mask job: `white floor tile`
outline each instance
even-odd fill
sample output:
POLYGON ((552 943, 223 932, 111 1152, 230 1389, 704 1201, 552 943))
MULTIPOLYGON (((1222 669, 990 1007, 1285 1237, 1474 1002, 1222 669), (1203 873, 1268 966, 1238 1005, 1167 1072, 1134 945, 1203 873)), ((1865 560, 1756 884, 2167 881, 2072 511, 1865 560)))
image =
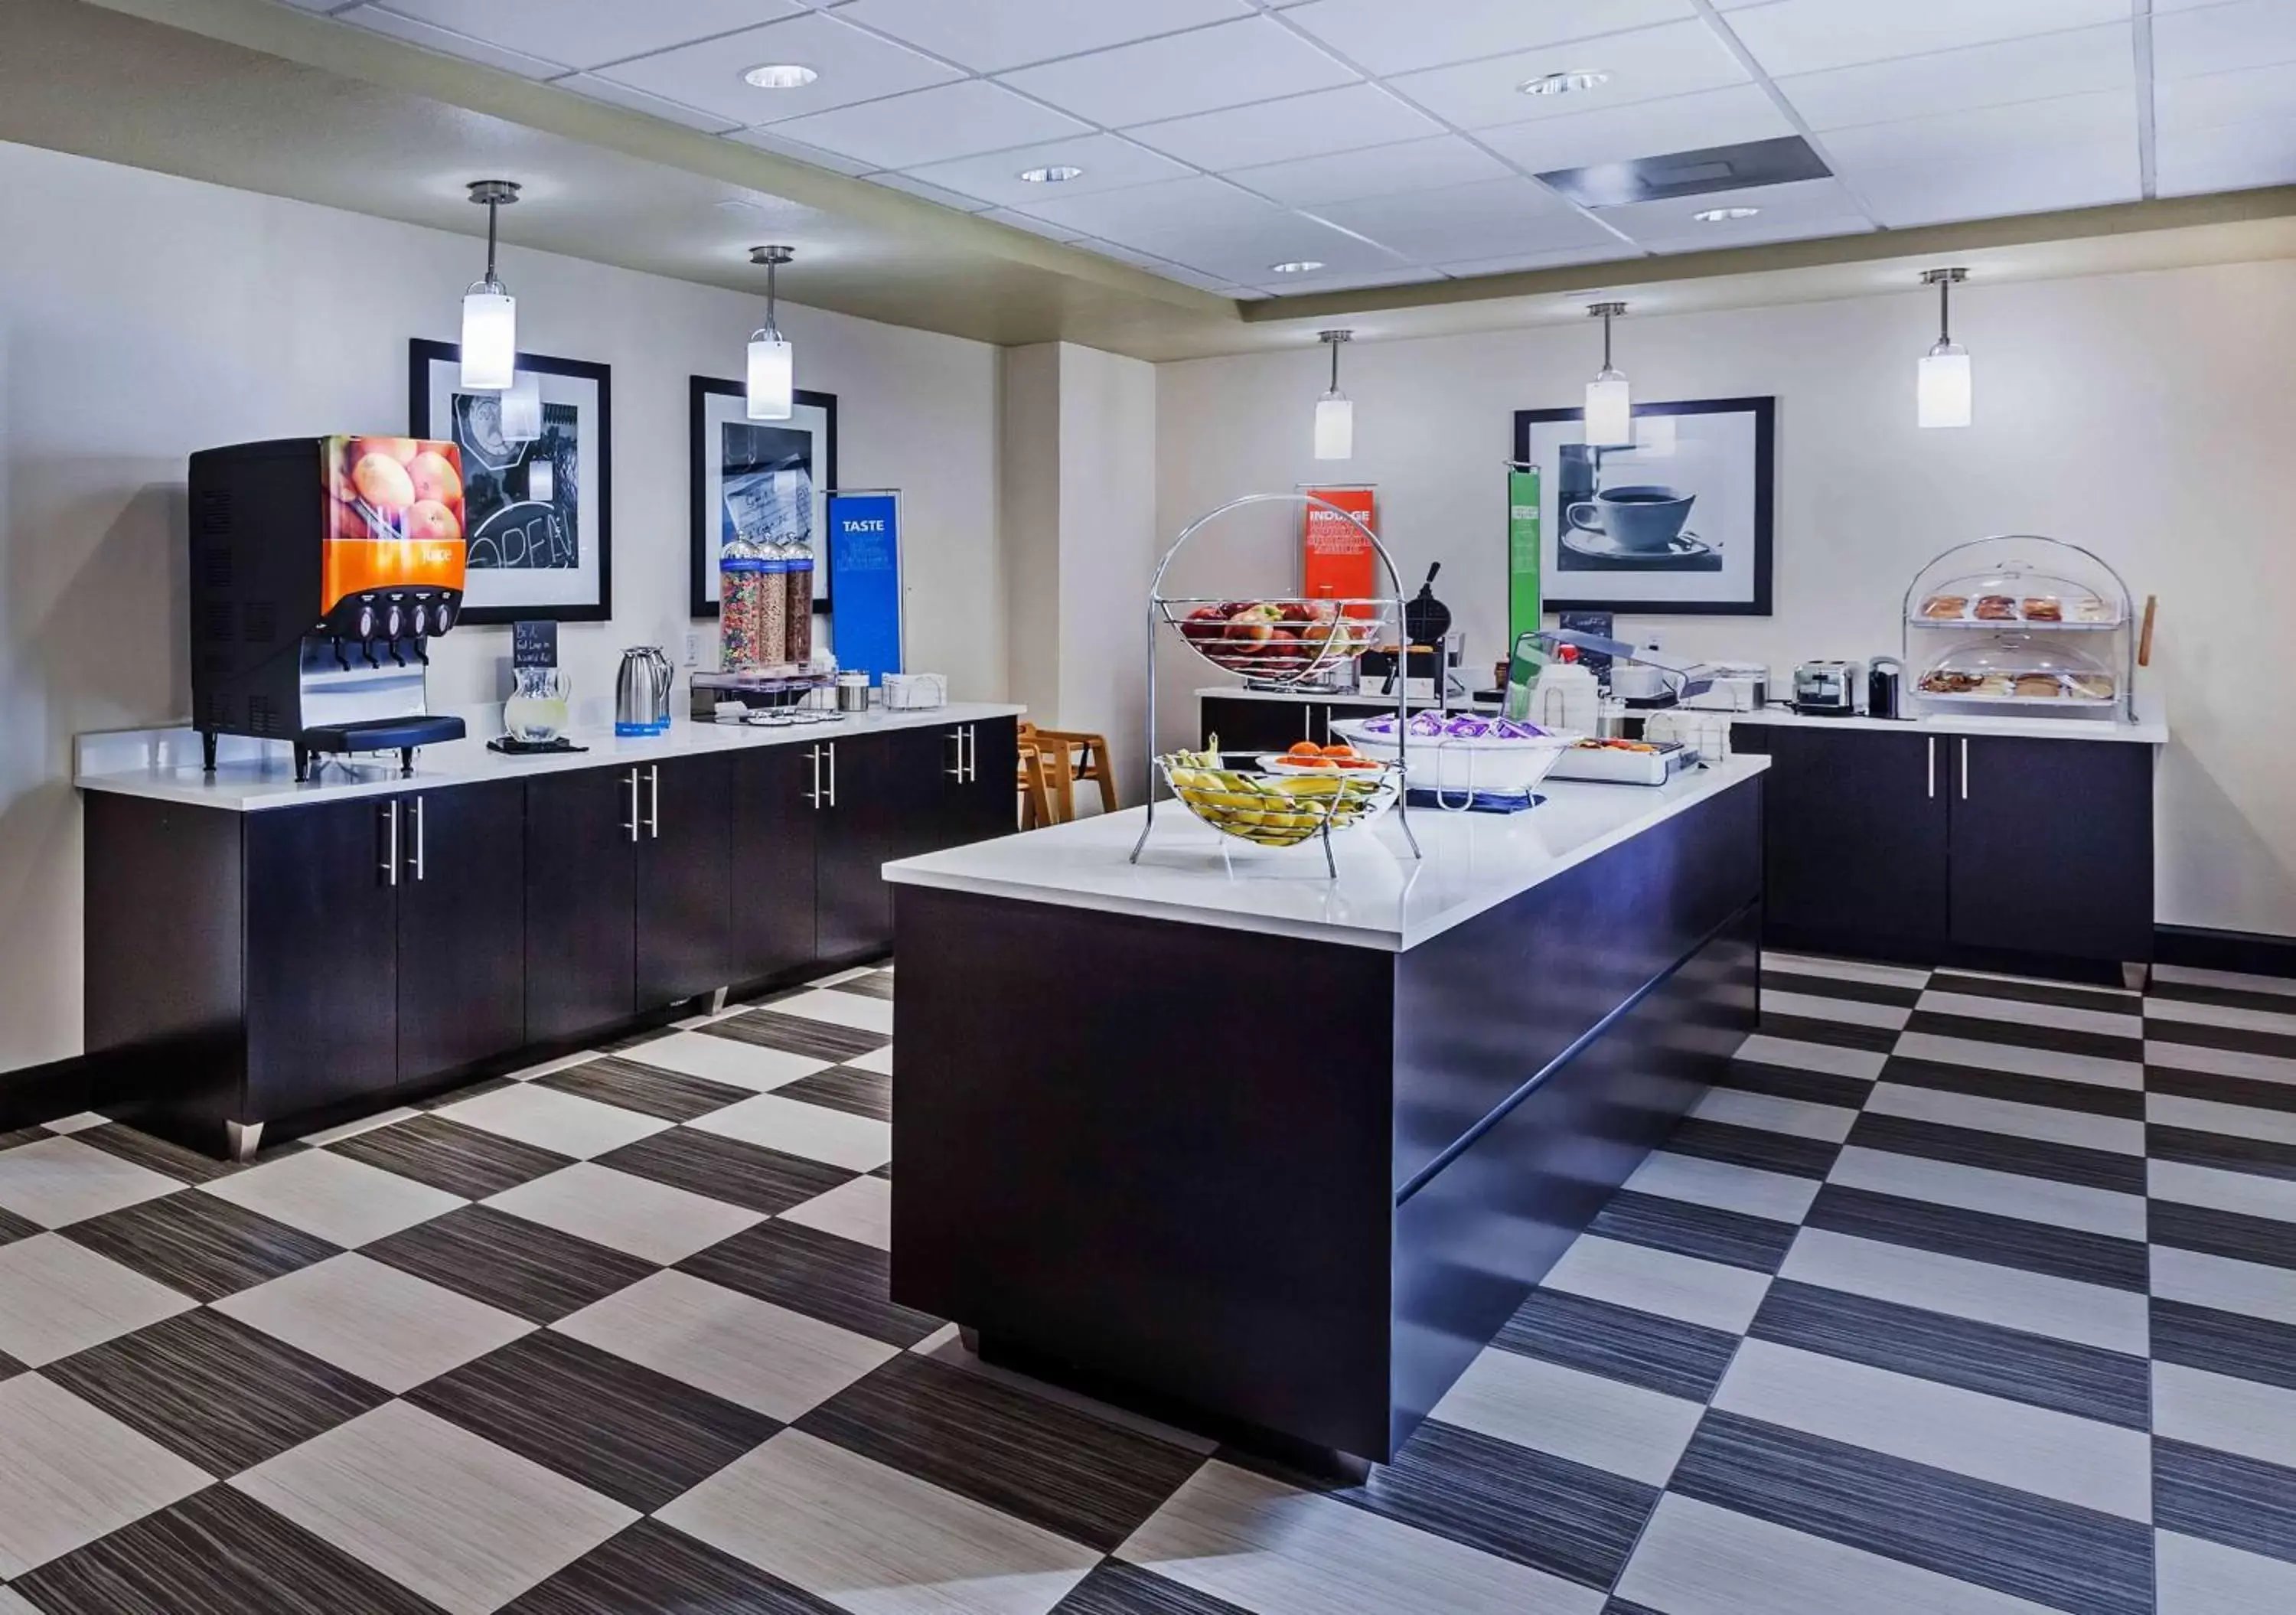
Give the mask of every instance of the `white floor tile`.
POLYGON ((190 1463, 37 1374, 26 1373, 0 1383, 0 1578, 17 1576, 206 1488, 211 1478, 190 1463))
POLYGON ((1768 1280, 1762 1274, 1594 1235, 1581 1235, 1542 1281, 1542 1286, 1733 1332, 1743 1332, 1767 1293, 1768 1280))
POLYGON ((1892 1030, 1902 1029, 1912 1012, 1908 1006, 1872 1003, 1865 1000, 1836 997, 1766 987, 1759 996, 1763 1012, 1820 1019, 1892 1030))
POLYGON ((893 1074, 893 1045, 889 1044, 881 1048, 852 1058, 843 1062, 849 1068, 890 1077, 893 1074))
POLYGON ((422 1113, 412 1108, 401 1106, 389 1109, 332 1127, 304 1135, 300 1142, 316 1147, 324 1147, 398 1122, 414 1119, 422 1113))
POLYGON ((2187 1070, 2276 1083, 2296 1084, 2296 1059, 2245 1051, 2180 1044, 2168 1039, 2148 1038, 2144 1046, 2146 1062, 2187 1070))
POLYGON ((1749 1036, 1736 1051, 1736 1059, 1820 1072, 1870 1082, 1878 1077, 1886 1064, 1887 1056, 1875 1052, 1782 1037, 1759 1032, 1749 1036))
POLYGON ((2296 1390, 2164 1362, 2152 1364, 2153 1431, 2159 1436, 2243 1456, 2296 1471, 2296 1390))
POLYGON ((526 1084, 495 1090, 437 1111, 440 1116, 578 1159, 588 1159, 665 1129, 670 1124, 663 1119, 550 1088, 526 1084))
POLYGON ((661 1521, 860 1615, 1046 1615, 1099 1562, 1098 1553, 1036 1526, 798 1431, 787 1430, 658 1512, 661 1521))
POLYGON ((897 1354, 896 1348, 674 1271, 663 1271, 553 1324, 561 1332, 786 1422, 791 1421, 897 1354))
POLYGON ((2223 1103, 2154 1092, 2146 1096, 2146 1119, 2152 1124, 2287 1144, 2296 1144, 2296 1112, 2223 1103))
POLYGON ((407 1403, 392 1401, 270 1460, 232 1481, 238 1490, 455 1615, 488 1615, 639 1518, 634 1511, 407 1403))
POLYGON ((764 1220, 764 1214, 584 1160, 497 1194, 482 1202, 489 1207, 668 1267, 764 1220))
POLYGON ((2149 1524, 2152 1506, 2151 1442, 2146 1433, 1759 1340, 1742 1342, 1714 1397, 1713 1406, 1735 1414, 2149 1524))
POLYGON ((1923 969, 1890 965, 1869 962, 1765 951, 1761 957, 1764 970, 1816 976, 1919 990, 1926 985, 1931 972, 1923 969))
POLYGON ((1603 1594, 1216 1460, 1202 1466, 1119 1551, 1118 1557, 1205 1594, 1263 1615, 1392 1615, 1400 1611, 1442 1611, 1447 1615, 1596 1615, 1604 1603, 1603 1594))
POLYGON ((598 1051, 582 1050, 515 1070, 505 1074, 512 1080, 526 1082, 585 1063, 600 1057, 598 1051))
POLYGON ((1661 1488, 1670 1476, 1702 1417, 1703 1405, 1493 1347, 1483 1350, 1439 1402, 1430 1416, 1517 1445, 1661 1488))
POLYGON ((0 1352, 35 1368, 194 1308, 193 1299, 55 1234, 43 1234, 0 1246, 0 1352))
POLYGON ((877 967, 864 964, 846 968, 818 978, 808 984, 812 988, 822 989, 862 979, 875 973, 877 967))
POLYGON ((86 1130, 105 1124, 109 1119, 94 1111, 83 1111, 43 1124, 48 1131, 61 1135, 86 1130))
POLYGON ((2147 1163, 2147 1187, 2152 1197, 2244 1216, 2296 1222, 2296 1181, 2246 1172, 2229 1171, 2155 1159, 2147 1163))
POLYGON ((357 1160, 323 1150, 289 1155, 200 1186, 197 1190, 308 1232, 345 1248, 354 1248, 444 1214, 466 1202, 458 1197, 357 1160))
POLYGON ((1661 1499, 1619 1583, 1619 1598, 1671 1615, 2050 1615, 2045 1607, 1958 1579, 1670 1493, 1661 1499))
POLYGON ((40 1611, 20 1595, 4 1586, 0 1586, 0 1615, 43 1615, 40 1611))
POLYGON ((2154 1020, 2173 1020, 2296 1037, 2296 1000, 2292 1000, 2286 1011, 2270 1012, 2241 1006, 2216 1004, 2171 997, 2152 996, 2145 1001, 2145 1014, 2154 1020))
POLYGON ((2263 976, 2169 964, 2154 964, 2152 974, 2156 981, 2227 989, 2296 996, 2296 979, 2263 976))
POLYGON ((2296 1607, 2296 1562, 2269 1558, 2183 1534, 2161 1530, 2155 1533, 2156 1601, 2159 1615, 2285 1615, 2296 1607))
POLYGON ((1843 1186, 2142 1242, 2148 1234, 2145 1197, 1852 1145, 1839 1154, 1827 1181, 1843 1186))
POLYGON ((1778 1276, 1966 1319, 2142 1356, 2148 1351, 2149 1320, 2145 1296, 2009 1267, 1806 1227, 1797 1236, 1778 1276))
POLYGON ((2145 1147, 2144 1124, 2135 1119, 2098 1115, 1903 1084, 1878 1083, 1867 1101, 1866 1111, 1940 1125, 2141 1156, 2145 1147))
POLYGON ((1624 1185, 1625 1189, 1751 1215, 1799 1223, 1821 1186, 1812 1179, 1660 1150, 1652 1151, 1624 1185))
POLYGON ((48 1228, 62 1227, 183 1189, 181 1181, 61 1135, 0 1152, 0 1207, 48 1228))
POLYGON ((886 1250, 891 1249, 890 1184, 885 1179, 863 1176, 782 1213, 780 1220, 796 1223, 886 1250))
POLYGON ((765 1093, 828 1068, 832 1062, 814 1057, 757 1046, 730 1038, 688 1031, 671 1034, 623 1053, 624 1059, 706 1080, 765 1093))
POLYGON ((1897 1056, 2135 1091, 2143 1089, 2143 1062, 2136 1059, 2115 1059, 1910 1031, 1900 1037, 1895 1051, 1897 1056))
POLYGON ((2135 999, 2128 1000, 2126 1011, 2113 1012, 1997 997, 1980 994, 1962 994, 1933 988, 1922 995, 1918 1007, 1923 1012, 2122 1037, 2135 1042, 2144 1036, 2143 1020, 2135 999))
POLYGON ((532 1332, 534 1324, 353 1252, 328 1259, 218 1301, 214 1309, 398 1394, 532 1332))
POLYGON ((703 1116, 690 1124, 699 1129, 786 1153, 865 1172, 883 1165, 892 1158, 892 1130, 889 1122, 763 1093, 703 1116))
POLYGON ((2296 1326, 2296 1279, 2286 1267, 2249 1262, 2156 1244, 2151 1248, 2151 1291, 2156 1298, 2296 1326))
POLYGON ((1846 1138, 1858 1114, 1851 1109, 1740 1089, 1715 1088, 1709 1091, 1690 1113, 1703 1120, 1835 1143, 1846 1138))
POLYGON ((894 1004, 890 1001, 855 993, 815 990, 764 1006, 774 1012, 812 1019, 850 1029, 892 1036, 894 1025, 894 1004))

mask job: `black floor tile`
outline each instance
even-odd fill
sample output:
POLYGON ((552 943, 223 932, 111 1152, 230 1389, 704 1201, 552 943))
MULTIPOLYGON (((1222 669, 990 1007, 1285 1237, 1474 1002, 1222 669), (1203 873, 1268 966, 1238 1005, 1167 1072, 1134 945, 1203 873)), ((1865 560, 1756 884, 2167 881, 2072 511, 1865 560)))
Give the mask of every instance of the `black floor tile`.
POLYGON ((24 1145, 43 1141, 58 1135, 44 1127, 35 1126, 0 1132, 0 1152, 24 1145))
POLYGON ((1764 1035, 1794 1041, 1887 1054, 1894 1045, 1898 1036, 1896 1029, 1822 1017, 1807 1017, 1763 1009, 1758 1030, 1764 1035))
POLYGON ((2153 1443, 2154 1523, 2162 1529, 2177 1531, 2284 1561, 2296 1561, 2296 1470, 2155 1436, 2153 1443))
POLYGON ((1492 1344, 1503 1349, 1701 1403, 1710 1399, 1737 1348, 1738 1337, 1724 1332, 1557 1291, 1536 1290, 1503 1328, 1492 1344))
POLYGON ((2296 1325, 2155 1298, 2151 1301, 2151 1345, 2153 1359, 2296 1390, 2296 1325))
POLYGON ((1200 1454, 1111 1423, 973 1373, 905 1352, 802 1416, 795 1428, 1099 1550, 1113 1552, 1201 1464, 1200 1454))
POLYGON ((839 1607, 649 1518, 638 1521, 505 1606, 499 1615, 841 1615, 839 1607))
POLYGON ((45 1232, 43 1226, 0 1208, 0 1246, 45 1232))
POLYGON ((332 1151, 467 1199, 482 1200, 573 1164, 570 1157, 435 1115, 427 1114, 358 1134, 327 1147, 332 1151))
POLYGON ((2156 1042, 2264 1055, 2296 1062, 2296 1035, 2157 1017, 2147 1020, 2147 1037, 2156 1042))
POLYGON ((860 1175, 840 1168, 687 1127, 673 1127, 596 1157, 597 1163, 770 1215, 776 1215, 860 1175))
POLYGON ((228 1486, 216 1486, 41 1567, 10 1586, 45 1615, 439 1615, 435 1606, 228 1486))
POLYGON ((1741 1057, 1733 1061, 1718 1086, 1857 1110, 1864 1105, 1871 1093, 1871 1081, 1741 1057))
POLYGON ((219 1478, 229 1478, 388 1402, 389 1395, 363 1379, 214 1311, 202 1308, 46 1365, 43 1375, 219 1478))
POLYGON ((882 1048, 892 1041, 889 1036, 762 1008, 719 1021, 700 1029, 705 1034, 723 1037, 840 1063, 882 1048))
POLYGON ((78 1141, 190 1184, 210 1182, 243 1171, 255 1163, 222 1160, 114 1121, 70 1135, 78 1141))
POLYGON ((793 1223, 770 1219, 677 1263, 679 1270, 772 1303, 906 1349, 941 1326, 942 1319, 895 1304, 889 1296, 890 1257, 886 1251, 793 1223))
POLYGON ((414 1103, 413 1108, 425 1111, 430 1111, 512 1086, 516 1079, 509 1077, 497 1077, 430 1096, 414 1103))
POLYGON ((1786 967, 1765 963, 1759 971, 1762 990, 1786 992, 1874 1004, 1911 1009, 1917 1002, 1922 989, 1799 972, 1786 967))
POLYGON ((1797 1225, 1624 1189, 1613 1195, 1588 1231, 1620 1241, 1775 1275, 1797 1232, 1797 1225))
POLYGON ((2147 1064, 2145 1081, 2147 1092, 2268 1111, 2296 1111, 2296 1085, 2194 1071, 2157 1064, 2147 1064))
POLYGON ((2144 1242, 1830 1184, 1821 1189, 1805 1218, 1806 1226, 2144 1294, 2149 1287, 2149 1258, 2144 1242))
POLYGON ((2240 1260, 2296 1269, 2296 1241, 2289 1223, 2156 1199, 2149 1202, 2148 1219, 2152 1242, 2240 1260))
POLYGON ((550 1324, 647 1277, 658 1270, 654 1263, 485 1206, 464 1206, 363 1247, 363 1255, 535 1323, 550 1324))
POLYGON ((2195 1129, 2154 1125, 2147 1127, 2147 1153, 2152 1159, 2286 1179, 2296 1179, 2296 1144, 2195 1129))
POLYGON ((1051 1611, 1051 1615, 1251 1615, 1244 1608, 1195 1590, 1138 1567, 1112 1559, 1103 1561, 1051 1611))
POLYGON ((2045 1108, 2131 1119, 2144 1118, 2144 1094, 2140 1091, 1985 1069, 1899 1055, 1891 1057, 1884 1066, 1881 1081, 1999 1100, 2045 1108))
POLYGON ((607 1055, 534 1078, 534 1085, 586 1097, 673 1122, 685 1122, 754 1096, 751 1091, 643 1064, 643 1048, 624 1056, 607 1055))
POLYGON ((1679 1122, 1662 1146, 1673 1152, 1822 1180, 1831 1169, 1840 1147, 1822 1140, 1693 1118, 1679 1122))
POLYGON ((869 974, 833 984, 832 990, 870 997, 890 1002, 894 998, 894 986, 892 975, 880 971, 873 971, 869 974))
POLYGON ((2013 1019, 1959 1015, 1917 1009, 1904 1029, 1908 1032, 2095 1058, 2141 1062, 2144 1057, 2141 1021, 2132 1014, 2127 1034, 2120 1035, 2079 1030, 2013 1019))
POLYGON ((417 1388, 406 1399, 642 1513, 655 1511, 769 1439, 781 1426, 767 1417, 550 1330, 540 1330, 417 1388))
POLYGON ((1912 1155, 2133 1194, 2144 1194, 2146 1185, 2145 1162, 2140 1156, 1870 1112, 1859 1116, 1847 1141, 1849 1145, 1912 1155))
POLYGON ((1930 991, 2084 1010, 2136 1017, 2141 1013, 2141 996, 2130 992, 2066 983, 1986 976, 1940 969, 1932 974, 1929 985, 1930 991))
POLYGON ((2156 980, 2148 985, 2147 997, 2296 1015, 2296 996, 2271 991, 2167 981, 2156 980))
POLYGON ((804 1078, 774 1090, 780 1096, 821 1105, 877 1120, 891 1121, 891 1078, 840 1065, 804 1078))
POLYGON ((2152 1537, 2144 1524, 1721 1412, 1709 1411, 1669 1484, 1672 1492, 2048 1606, 2087 1615, 2152 1615, 2152 1537))
POLYGON ((209 1303, 340 1253, 337 1246, 316 1235, 206 1193, 187 1191, 145 1201, 71 1226, 62 1231, 67 1238, 201 1301, 209 1303))

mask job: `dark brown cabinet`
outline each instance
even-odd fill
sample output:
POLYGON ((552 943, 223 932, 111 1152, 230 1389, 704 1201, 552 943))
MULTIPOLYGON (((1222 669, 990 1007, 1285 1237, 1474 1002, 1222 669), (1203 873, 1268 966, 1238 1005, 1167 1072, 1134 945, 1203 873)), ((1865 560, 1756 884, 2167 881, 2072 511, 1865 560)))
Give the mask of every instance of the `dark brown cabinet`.
POLYGON ((639 777, 633 767, 577 769, 537 775, 526 782, 525 929, 526 1042, 562 1044, 628 1019, 636 1001, 636 842, 638 832, 639 777))
POLYGON ((525 784, 516 780, 421 791, 396 799, 400 849, 396 935, 398 1078, 402 1084, 422 1083, 464 1070, 525 1041, 525 784))
MULTIPOLYGON (((1216 735, 1222 749, 1228 751, 1280 751, 1302 740, 1325 744, 1330 741, 1329 722, 1334 709, 1327 703, 1304 701, 1207 696, 1201 699, 1201 743, 1208 745, 1216 735)), ((1341 716, 1354 716, 1352 708, 1342 708, 1341 716)))
POLYGON ((730 758, 730 934, 734 963, 732 980, 740 983, 764 980, 800 970, 816 958, 818 810, 816 801, 819 747, 791 744, 745 750, 730 758))
POLYGON ((726 985, 737 976, 731 939, 731 769, 726 756, 676 758, 644 765, 639 771, 641 810, 636 855, 635 1009, 640 1011, 686 999, 726 985))
POLYGON ((1984 736, 1956 736, 1953 745, 1951 937, 1956 946, 1980 949, 2061 954, 2095 961, 2149 961, 2153 945, 2152 753, 2149 745, 1984 736))

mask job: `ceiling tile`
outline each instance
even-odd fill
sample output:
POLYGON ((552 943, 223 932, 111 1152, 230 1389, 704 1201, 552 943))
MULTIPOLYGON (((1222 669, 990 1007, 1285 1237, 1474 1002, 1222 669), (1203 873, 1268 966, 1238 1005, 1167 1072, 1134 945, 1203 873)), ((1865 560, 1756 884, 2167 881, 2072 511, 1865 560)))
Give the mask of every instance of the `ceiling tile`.
POLYGON ((1896 166, 1844 171, 1878 223, 1896 228, 1975 218, 2003 217, 2138 201, 2142 190, 2135 140, 2108 145, 2090 143, 1954 163, 1896 166))
POLYGON ((1098 193, 1053 196, 1021 209, 1030 215, 1078 228, 1081 232, 1119 241, 1128 240, 1128 229, 1174 229, 1199 223, 1209 227, 1252 225, 1282 209, 1220 179, 1201 176, 1192 176, 1098 193))
POLYGON ((1014 86, 1105 126, 1117 127, 1179 117, 1353 82, 1359 77, 1269 17, 1260 16, 1070 59, 1003 75, 1014 86))
POLYGON ((388 10, 506 49, 586 70, 795 14, 804 9, 794 0, 679 0, 676 5, 634 4, 631 0, 388 0, 388 10))
POLYGON ((1460 136, 1447 135, 1367 149, 1230 171, 1226 177, 1288 206, 1308 206, 1504 177, 1509 171, 1499 160, 1460 136))
POLYGON ((1775 78, 2108 22, 2128 23, 2131 0, 1908 0, 1876 4, 1871 0, 1775 0, 1730 12, 1726 21, 1766 71, 1775 78))
POLYGON ((2296 184, 2296 119, 2259 120, 2165 131, 2159 135, 2156 157, 2157 190, 2162 195, 2181 195, 2296 184))
POLYGON ((1410 98, 1462 127, 1478 128, 1540 119, 1566 117, 1746 82, 1750 77, 1720 39, 1703 21, 1688 21, 1603 37, 1574 48, 1566 59, 1546 51, 1519 53, 1477 62, 1398 76, 1392 85, 1410 98), (1595 89, 1570 94, 1537 96, 1520 94, 1521 84, 1561 68, 1598 70, 1612 75, 1608 82, 1595 89))
POLYGON ((985 73, 1096 51, 1155 36, 1249 16, 1252 8, 1243 0, 1155 0, 1150 4, 1078 4, 1078 0, 851 0, 839 14, 985 73))
POLYGON ((988 209, 978 217, 1062 242, 1071 242, 1087 239, 1087 233, 1037 218, 1006 209, 988 209))
POLYGON ((553 79, 568 72, 570 63, 544 59, 415 20, 375 4, 356 4, 336 14, 337 19, 440 53, 535 79, 553 79))
POLYGON ((2162 131, 2195 129, 2266 119, 2296 119, 2296 62, 2285 62, 2242 70, 2158 82, 2155 86, 2155 126, 2162 131))
POLYGON ((1637 249, 1612 239, 1607 247, 1592 246, 1447 263, 1437 266, 1444 274, 1461 278, 1526 272, 1573 265, 1616 261, 1622 258, 1641 256, 1637 249))
POLYGON ((1218 171, 1339 152, 1441 133, 1440 125, 1373 84, 1358 83, 1309 94, 1132 127, 1126 132, 1142 143, 1207 169, 1218 171))
POLYGON ((2157 16, 2153 23, 2153 60, 2156 78, 2164 80, 2296 61, 2296 6, 2284 0, 2239 0, 2227 4, 2157 16))
POLYGON ((2123 23, 1983 45, 1782 78, 1777 86, 1814 131, 2099 91, 2134 92, 2135 61, 2131 31, 2123 23))
POLYGON ((1542 187, 1519 176, 1502 180, 1344 202, 1318 209, 1316 215, 1423 264, 1605 244, 1614 238, 1542 187))
POLYGON ((766 129, 733 131, 728 136, 732 140, 800 161, 850 176, 871 172, 873 165, 804 143, 766 129))
POLYGON ((1503 156, 1529 172, 1546 172, 1783 137, 1797 133, 1761 86, 1749 83, 1655 102, 1615 107, 1562 118, 1547 118, 1478 131, 1478 138, 1503 156))
POLYGON ((1642 246, 1657 252, 1703 251, 1780 241, 1865 234, 1874 228, 1848 190, 1836 179, 1817 179, 1603 209, 1603 222, 1625 233, 1642 246), (1735 207, 1758 208, 1755 217, 1702 223, 1695 216, 1702 211, 1735 207))
POLYGON ((1381 271, 1345 273, 1326 272, 1266 279, 1255 290, 1268 297, 1300 296, 1406 284, 1428 284, 1443 278, 1439 272, 1417 266, 1381 271))
POLYGON ((1947 164, 1997 156, 2009 158, 2035 148, 2093 143, 2102 148, 2126 147, 2133 160, 2139 139, 2135 98, 2123 93, 2096 93, 1831 130, 1823 137, 1825 149, 1841 168, 1853 173, 1866 168, 1931 163, 1947 164))
POLYGON ((998 152, 914 167, 907 171, 914 177, 1007 207, 1022 208, 1059 198, 1090 194, 1187 176, 1186 167, 1117 135, 1098 133, 998 152), (1018 176, 1022 171, 1057 164, 1083 168, 1080 177, 1056 184, 1026 182, 1018 176))
POLYGON ((959 158, 1090 133, 1088 126, 985 80, 969 79, 867 102, 779 121, 769 127, 783 135, 887 168, 906 168, 944 158, 959 158))
POLYGON ((631 87, 730 117, 747 126, 772 123, 818 111, 906 92, 962 77, 957 72, 904 46, 884 41, 825 14, 808 12, 791 19, 623 62, 599 75, 631 87), (799 63, 816 70, 818 81, 800 88, 768 91, 749 86, 742 77, 748 69, 767 62, 799 63))
POLYGON ((1408 268, 1404 258, 1302 215, 1278 210, 1250 225, 1218 227, 1190 225, 1124 234, 1113 240, 1239 284, 1263 284, 1292 277, 1271 275, 1273 264, 1313 259, 1332 274, 1375 273, 1408 268))
POLYGON ((971 213, 983 211, 986 205, 981 201, 898 173, 875 173, 868 176, 872 183, 906 193, 956 211, 971 213))
POLYGON ((1315 0, 1292 12, 1288 20, 1316 36, 1368 72, 1393 74, 1538 47, 1695 16, 1691 0, 1419 0, 1408 4, 1393 0, 1315 0))
POLYGON ((736 120, 647 93, 590 74, 578 74, 553 81, 556 87, 571 91, 589 98, 712 133, 723 133, 738 127, 736 120))

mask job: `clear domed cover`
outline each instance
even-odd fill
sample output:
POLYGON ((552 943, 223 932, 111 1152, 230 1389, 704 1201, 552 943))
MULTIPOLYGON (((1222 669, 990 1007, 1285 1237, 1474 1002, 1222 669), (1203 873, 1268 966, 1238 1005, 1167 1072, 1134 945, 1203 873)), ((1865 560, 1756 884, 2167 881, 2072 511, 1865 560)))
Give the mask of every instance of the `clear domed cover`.
POLYGON ((2120 693, 2116 676, 2102 661, 2080 649, 2030 633, 2005 632, 1979 643, 1962 644, 1939 657, 1916 682, 1921 693, 1934 699, 1997 701, 2043 701, 2069 704, 2111 704, 2120 693))

